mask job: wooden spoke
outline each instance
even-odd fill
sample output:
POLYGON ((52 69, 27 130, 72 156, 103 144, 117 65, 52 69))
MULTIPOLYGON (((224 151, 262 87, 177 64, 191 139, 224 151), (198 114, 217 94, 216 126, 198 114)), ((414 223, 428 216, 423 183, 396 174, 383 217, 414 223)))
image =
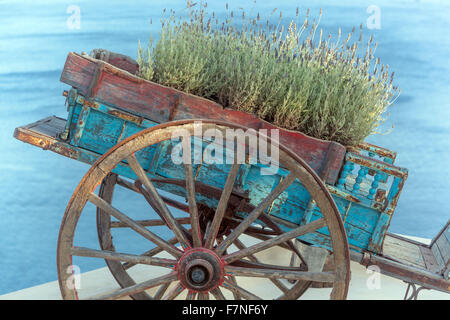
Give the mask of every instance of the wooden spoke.
MULTIPOLYGON (((242 300, 241 295, 237 292, 232 292, 233 294, 234 299, 237 300, 242 300)), ((229 278, 232 283, 236 286, 237 286, 237 281, 235 277, 231 275, 230 274, 229 278)))
POLYGON ((185 174, 186 186, 186 190, 189 207, 191 222, 193 243, 193 247, 201 247, 202 244, 200 226, 195 191, 195 185, 192 166, 191 161, 191 141, 190 137, 183 136, 182 139, 183 155, 185 174))
POLYGON ((231 264, 229 265, 236 267, 250 268, 261 269, 274 269, 286 271, 304 271, 299 269, 301 268, 290 266, 281 265, 275 264, 269 264, 258 262, 258 263, 250 261, 246 259, 242 259, 242 260, 235 261, 231 264))
POLYGON ((188 206, 184 204, 169 198, 161 195, 161 199, 168 205, 174 208, 178 209, 187 213, 189 213, 189 208, 188 206))
POLYGON ((227 263, 230 263, 234 261, 248 256, 264 250, 292 239, 297 237, 308 233, 313 232, 327 225, 326 224, 325 218, 321 218, 310 223, 299 227, 275 237, 269 239, 251 246, 243 250, 238 251, 230 254, 224 257, 224 261, 227 263))
MULTIPOLYGON (((170 225, 167 221, 167 215, 161 212, 159 206, 154 199, 154 197, 143 188, 141 183, 139 179, 135 183, 136 187, 140 190, 140 194, 141 193, 152 208, 164 222, 164 223, 168 228, 176 233, 175 230, 181 230, 181 232, 186 239, 185 242, 181 242, 185 248, 189 243, 189 239, 185 237, 188 233, 184 227, 180 224, 178 220, 173 217, 169 211, 170 220, 177 225, 176 228, 178 229, 174 229, 173 225, 170 225)), ((176 238, 180 238, 179 235, 175 234, 176 238)))
POLYGON ((182 256, 182 251, 178 249, 144 227, 140 225, 130 218, 93 193, 89 194, 89 201, 91 202, 104 211, 117 219, 122 222, 126 224, 132 229, 147 239, 151 241, 159 246, 175 257, 178 258, 182 256))
POLYGON ((162 300, 174 300, 184 289, 181 283, 177 283, 171 290, 170 289, 166 296, 164 296, 162 300))
POLYGON ((153 299, 158 300, 160 300, 163 296, 167 290, 171 283, 172 282, 167 282, 159 287, 153 298, 153 299))
POLYGON ((182 229, 181 225, 176 221, 170 212, 162 198, 159 195, 156 189, 153 184, 150 180, 134 154, 127 156, 126 158, 131 168, 135 172, 139 179, 144 185, 146 189, 147 194, 146 200, 156 205, 155 211, 160 214, 165 221, 169 228, 173 231, 179 242, 189 248, 190 243, 182 229))
MULTIPOLYGON (((237 300, 242 300, 242 298, 240 294, 236 291, 233 292, 233 296, 236 301, 237 300)), ((237 282, 236 278, 232 275, 228 275, 229 280, 230 278, 231 283, 237 286, 237 282)), ((217 244, 218 246, 223 241, 224 237, 223 236, 219 236, 221 237, 216 238, 217 244)), ((226 250, 225 253, 226 255, 226 250)))
MULTIPOLYGON (((262 213, 260 217, 260 219, 264 224, 268 226, 276 232, 277 232, 277 236, 278 235, 283 233, 283 229, 273 221, 271 217, 267 214, 266 213, 262 213)), ((307 267, 307 264, 300 252, 291 240, 290 240, 286 242, 286 244, 293 252, 293 256, 297 256, 300 260, 303 265, 307 267)))
POLYGON ((121 186, 137 193, 141 193, 140 192, 133 183, 130 182, 126 180, 119 177, 117 177, 117 184, 121 186))
POLYGON ((233 230, 228 236, 216 249, 217 255, 222 255, 225 250, 231 245, 234 240, 238 238, 259 216, 278 196, 292 184, 297 177, 291 173, 277 185, 273 191, 262 201, 258 205, 243 221, 238 227, 233 230))
MULTIPOLYGON (((249 232, 247 231, 243 233, 245 234, 256 239, 263 240, 263 241, 268 240, 273 238, 274 237, 267 236, 263 234, 253 232, 249 232)), ((281 243, 276 246, 278 246, 285 249, 290 250, 291 250, 289 246, 285 243, 281 243)))
MULTIPOLYGON (((143 256, 147 256, 151 257, 165 250, 159 247, 155 247, 155 248, 149 250, 142 254, 140 255, 143 256)), ((126 261, 123 265, 123 267, 126 271, 127 270, 136 265, 135 263, 127 262, 126 261)), ((169 244, 174 245, 178 243, 178 240, 175 238, 173 238, 168 241, 169 244)))
POLYGON ((216 300, 226 300, 226 299, 221 290, 218 287, 210 291, 210 292, 214 297, 216 300))
MULTIPOLYGON (((186 212, 189 213, 189 207, 184 204, 167 197, 161 195, 161 197, 166 204, 170 206, 186 212)), ((134 184, 126 180, 122 179, 119 177, 117 177, 117 184, 123 187, 140 194, 141 192, 134 184)))
POLYGON ((186 297, 186 300, 195 300, 196 294, 198 293, 191 291, 189 291, 186 297))
POLYGON ((109 260, 124 261, 131 263, 138 264, 142 264, 172 268, 177 264, 177 260, 153 257, 138 255, 119 253, 112 251, 102 250, 97 250, 81 247, 72 247, 71 254, 77 256, 86 257, 101 258, 109 260))
MULTIPOLYGON (((170 218, 171 216, 171 221, 177 225, 176 229, 175 229, 168 224, 166 220, 167 215, 162 213, 155 201, 152 195, 147 192, 142 186, 141 182, 138 179, 135 183, 136 187, 140 190, 140 192, 151 206, 164 222, 164 225, 168 227, 168 228, 176 233, 175 230, 182 230, 181 231, 185 240, 186 238, 185 242, 180 241, 180 235, 175 235, 184 248, 190 247, 190 243, 189 238, 191 238, 191 234, 182 226, 181 222, 185 222, 182 220, 176 219, 169 213, 170 218)), ((187 219, 187 224, 190 224, 190 218, 187 219)))
POLYGON ((110 293, 90 298, 89 300, 93 299, 98 300, 112 300, 127 296, 144 291, 151 288, 165 283, 170 282, 177 280, 177 272, 171 272, 170 274, 155 278, 135 285, 125 288, 114 291, 110 293))
POLYGON ((200 292, 198 295, 198 300, 209 300, 209 293, 205 292, 204 294, 204 292, 200 292))
POLYGON ((213 220, 211 224, 207 230, 205 236, 205 247, 209 249, 213 248, 215 238, 216 238, 225 213, 227 208, 228 203, 234 184, 237 175, 239 171, 240 165, 235 162, 232 166, 227 178, 225 185, 218 204, 213 220))
POLYGON ((261 277, 271 279, 275 279, 279 278, 291 280, 301 280, 321 282, 334 282, 335 278, 335 272, 318 272, 296 271, 289 271, 277 269, 266 269, 246 268, 231 266, 225 266, 225 272, 238 276, 253 277, 261 277))
MULTIPOLYGON (((276 232, 271 229, 265 228, 258 226, 250 226, 243 232, 245 233, 249 232, 252 233, 256 233, 266 235, 278 235, 280 234, 276 232)), ((242 221, 242 219, 231 218, 229 217, 224 216, 223 219, 227 224, 233 228, 236 228, 242 221)))
POLYGON ((237 293, 245 299, 250 300, 261 300, 263 299, 259 297, 246 290, 245 289, 234 284, 227 280, 225 280, 222 284, 221 286, 224 288, 228 289, 229 291, 237 293))
MULTIPOLYGON (((99 208, 97 208, 97 232, 99 236, 100 248, 102 250, 116 251, 114 244, 110 226, 112 218, 109 214, 105 213, 99 208)), ((132 277, 123 269, 123 262, 114 260, 105 260, 107 266, 116 281, 117 281, 121 288, 125 288, 136 284, 132 277)), ((98 190, 98 196, 111 204, 113 200, 114 191, 116 187, 118 176, 110 172, 103 180, 98 190)), ((152 299, 146 291, 131 295, 130 298, 138 300, 147 300, 152 299)))
MULTIPOLYGON (((272 283, 278 287, 283 293, 286 293, 288 290, 288 288, 277 279, 270 279, 272 283)), ((243 250, 247 248, 239 239, 234 240, 234 244, 239 250, 243 250)), ((251 260, 250 261, 257 263, 260 263, 260 261, 252 254, 247 257, 251 260)))
MULTIPOLYGON (((135 220, 135 222, 144 227, 161 226, 165 226, 166 224, 163 220, 159 219, 153 219, 151 220, 135 220)), ((128 225, 122 222, 118 221, 111 221, 110 226, 112 228, 125 228, 129 227, 128 225)), ((184 218, 176 218, 175 220, 181 225, 190 223, 190 218, 186 217, 184 218)))

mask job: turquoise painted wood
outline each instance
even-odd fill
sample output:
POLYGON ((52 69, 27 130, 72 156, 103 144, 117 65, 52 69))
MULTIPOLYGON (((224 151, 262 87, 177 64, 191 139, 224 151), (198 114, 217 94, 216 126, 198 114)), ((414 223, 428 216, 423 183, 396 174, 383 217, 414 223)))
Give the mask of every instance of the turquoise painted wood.
MULTIPOLYGON (((395 157, 372 147, 367 150, 348 151, 336 186, 327 185, 341 214, 351 249, 359 251, 366 250, 376 253, 381 253, 383 241, 402 187, 407 175, 407 170, 392 166, 395 157)), ((109 149, 124 139, 144 129, 157 125, 157 123, 125 112, 117 108, 98 101, 90 101, 71 88, 68 97, 68 116, 67 127, 69 134, 67 143, 79 152, 78 160, 92 164, 109 149)), ((310 195, 299 181, 295 181, 272 205, 267 211, 269 214, 297 225, 308 223, 321 217, 320 210, 310 199, 310 195)), ((177 141, 168 141, 143 149, 136 154, 141 164, 151 177, 161 177, 184 180, 184 169, 171 161, 171 152, 177 141)), ((249 196, 251 204, 257 205, 289 173, 282 169, 275 175, 260 175, 260 164, 242 164, 238 176, 239 188, 249 196)), ((194 164, 193 169, 198 181, 220 188, 224 186, 231 165, 194 164)), ((315 233, 300 237, 303 241, 329 249, 331 249, 327 228, 324 228, 315 233)), ((114 172, 124 177, 132 179, 137 178, 124 161, 115 168, 114 172)), ((184 189, 176 185, 158 184, 159 187, 175 195, 185 197, 184 189)), ((198 194, 196 199, 200 203, 213 207, 217 205, 217 200, 198 194)), ((193 158, 202 156, 194 153, 193 158)), ((209 142, 203 142, 204 149, 209 142)))

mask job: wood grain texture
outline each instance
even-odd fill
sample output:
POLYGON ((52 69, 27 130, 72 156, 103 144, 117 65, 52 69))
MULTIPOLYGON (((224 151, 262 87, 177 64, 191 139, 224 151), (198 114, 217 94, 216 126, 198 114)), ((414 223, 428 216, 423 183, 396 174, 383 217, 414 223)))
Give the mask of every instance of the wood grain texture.
POLYGON ((334 185, 337 179, 346 151, 345 147, 336 143, 313 138, 299 132, 279 128, 250 114, 226 108, 212 101, 144 80, 104 62, 85 56, 70 52, 68 56, 61 77, 61 81, 77 89, 80 93, 96 100, 128 111, 136 115, 161 123, 173 120, 190 119, 206 119, 226 121, 242 125, 255 130, 264 129, 279 129, 280 142, 300 156, 318 173, 322 174, 327 183, 334 185))
POLYGON ((426 268, 419 246, 406 241, 399 238, 388 235, 385 238, 383 250, 383 254, 394 258, 399 261, 403 263, 422 268, 426 268))

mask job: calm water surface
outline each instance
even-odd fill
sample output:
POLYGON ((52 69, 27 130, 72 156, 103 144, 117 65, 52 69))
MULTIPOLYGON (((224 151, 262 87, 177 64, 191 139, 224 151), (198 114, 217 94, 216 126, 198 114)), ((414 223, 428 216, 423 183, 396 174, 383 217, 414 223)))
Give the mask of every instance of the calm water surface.
MULTIPOLYGON (((0 1, 0 276, 0 294, 51 281, 56 279, 56 246, 59 226, 67 201, 89 166, 19 142, 12 137, 14 128, 51 115, 67 117, 61 92, 69 88, 58 80, 68 51, 82 52, 101 47, 135 57, 138 40, 146 42, 152 28, 155 36, 163 7, 172 8, 179 12, 184 8, 184 1, 138 1, 0 1), (70 5, 78 5, 81 11, 81 29, 69 29, 66 23, 70 14, 66 12, 70 5)), ((409 176, 390 227, 391 232, 432 238, 449 218, 448 201, 450 197, 450 35, 450 3, 446 1, 415 1, 405 0, 383 1, 345 1, 264 1, 255 5, 250 1, 228 1, 233 9, 243 5, 247 12, 255 14, 259 11, 267 17, 275 6, 282 9, 285 18, 294 17, 297 5, 303 10, 310 8, 313 15, 322 7, 324 11, 321 26, 328 33, 336 34, 340 25, 346 33, 362 23, 366 26, 368 5, 379 5, 381 16, 381 30, 364 30, 366 35, 372 33, 379 44, 376 54, 395 71, 397 83, 402 89, 402 95, 391 109, 386 127, 396 126, 390 134, 370 136, 367 141, 398 151, 397 165, 409 168, 409 176)), ((86 234, 78 235, 85 242, 96 241, 93 215, 80 222, 87 228, 86 234)), ((225 5, 220 1, 210 1, 210 7, 218 14, 224 13, 225 5)), ((103 263, 82 264, 82 272, 104 265, 103 263)), ((132 203, 133 199, 123 198, 124 205, 132 203)))

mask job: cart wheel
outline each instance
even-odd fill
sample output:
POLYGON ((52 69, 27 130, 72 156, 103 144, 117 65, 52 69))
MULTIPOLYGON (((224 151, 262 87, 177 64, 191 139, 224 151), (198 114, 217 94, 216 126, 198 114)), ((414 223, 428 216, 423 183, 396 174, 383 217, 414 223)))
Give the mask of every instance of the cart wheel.
MULTIPOLYGON (((230 217, 228 213, 233 191, 233 187, 240 165, 236 163, 232 165, 214 213, 205 220, 206 209, 196 203, 197 192, 191 164, 184 164, 187 179, 184 183, 188 202, 185 206, 165 197, 155 188, 156 182, 147 176, 135 155, 139 150, 175 137, 181 137, 183 142, 195 135, 202 134, 206 130, 246 129, 232 124, 203 120, 200 127, 193 119, 163 124, 142 131, 128 138, 109 150, 94 164, 81 181, 70 200, 63 219, 58 240, 58 277, 63 299, 78 299, 78 292, 74 280, 72 261, 73 256, 105 259, 112 273, 123 289, 98 294, 93 298, 104 299, 115 299, 128 296, 137 299, 172 299, 186 291, 186 299, 207 299, 211 296, 217 299, 233 298, 262 299, 236 280, 249 277, 263 278, 275 284, 282 292, 278 299, 295 299, 304 292, 312 281, 334 283, 330 298, 335 299, 346 299, 350 276, 350 263, 347 239, 339 213, 329 193, 321 180, 305 162, 283 146, 279 146, 280 162, 289 173, 274 190, 244 217, 230 217), (278 247, 289 249, 291 240, 322 228, 328 228, 333 250, 334 270, 325 272, 310 272, 285 265, 264 263, 257 258, 263 251, 278 247), (277 197, 296 180, 300 180, 320 209, 322 217, 307 224, 283 232, 262 218, 267 216, 264 212, 277 197), (119 178, 110 172, 122 161, 126 161, 138 178, 134 184, 124 180, 122 182, 142 194, 161 219, 141 221, 134 220, 111 204, 113 190, 119 178), (98 225, 101 250, 82 248, 74 245, 74 237, 78 221, 88 201, 98 207, 98 225), (112 223, 125 226, 147 239, 157 247, 141 255, 115 252, 110 231, 112 223), (129 275, 127 268, 137 264, 144 264, 167 270, 162 274, 148 274, 149 279, 137 282, 129 275), (149 226, 166 226, 174 235, 173 239, 167 240, 148 229, 149 226), (175 218, 166 204, 182 208, 189 213, 187 217, 175 218), (259 242, 246 246, 240 240, 246 232, 259 242), (266 228, 260 228, 254 223, 262 220, 266 228), (287 280, 297 280, 296 284, 289 286, 287 280), (99 197, 94 190, 101 184, 99 197), (105 216, 111 216, 118 220, 113 222, 105 216)), ((190 157, 189 143, 183 143, 183 157, 190 157)))
MULTIPOLYGON (((116 251, 113 242, 112 229, 123 226, 111 221, 111 216, 99 208, 97 208, 97 229, 101 250, 116 251)), ((99 190, 99 197, 111 203, 115 187, 123 187, 132 191, 142 194, 141 190, 136 187, 126 180, 114 174, 108 174, 103 181, 99 190)), ((105 260, 109 269, 116 280, 120 285, 123 288, 136 284, 133 277, 126 271, 136 265, 133 263, 123 263, 113 260, 105 260)), ((313 283, 310 281, 298 281, 295 286, 290 286, 277 279, 269 279, 274 285, 285 294, 279 298, 294 300, 299 298, 313 283)), ((195 190, 197 195, 198 194, 219 200, 222 190, 196 182, 195 190)), ((268 235, 280 235, 283 230, 272 230, 249 227, 244 233, 250 237, 258 237, 259 240, 268 235)), ((199 214, 200 220, 200 227, 203 235, 205 233, 207 222, 212 220, 207 215, 215 213, 216 208, 209 208, 204 206, 200 206, 199 214)), ((227 210, 229 217, 234 215, 232 207, 234 202, 235 206, 242 203, 243 198, 232 194, 230 197, 227 210)), ((173 200, 169 201, 166 199, 166 204, 172 207, 183 210, 189 213, 189 208, 184 204, 173 200)), ((300 253, 290 242, 282 244, 279 248, 292 252, 290 256, 295 256, 300 253)), ((134 299, 152 299, 146 292, 130 296, 134 299)), ((237 238, 233 244, 238 250, 242 250, 246 248, 244 243, 237 238)), ((176 180, 172 179, 164 182, 167 184, 184 186, 184 180, 176 180)), ((157 248, 145 252, 144 255, 151 256, 161 253, 161 249, 157 248)), ((221 229, 230 231, 233 225, 230 225, 230 221, 223 221, 221 229)), ((161 224, 162 220, 154 220, 143 223, 147 226, 154 224, 161 224)), ((216 242, 222 241, 224 231, 216 236, 216 242)), ((291 268, 291 270, 305 270, 306 265, 300 264, 300 268, 291 268)), ((248 204, 242 210, 252 211, 254 207, 248 204)), ((261 213, 263 220, 272 220, 267 214, 261 213)), ((254 262, 260 262, 253 254, 248 258, 254 262)), ((159 184, 163 183, 164 180, 152 179, 152 181, 159 184)), ((228 276, 232 282, 237 280, 232 276, 228 276)), ((237 299, 241 298, 238 294, 234 294, 237 299)), ((297 281, 292 281, 291 285, 297 281)))

